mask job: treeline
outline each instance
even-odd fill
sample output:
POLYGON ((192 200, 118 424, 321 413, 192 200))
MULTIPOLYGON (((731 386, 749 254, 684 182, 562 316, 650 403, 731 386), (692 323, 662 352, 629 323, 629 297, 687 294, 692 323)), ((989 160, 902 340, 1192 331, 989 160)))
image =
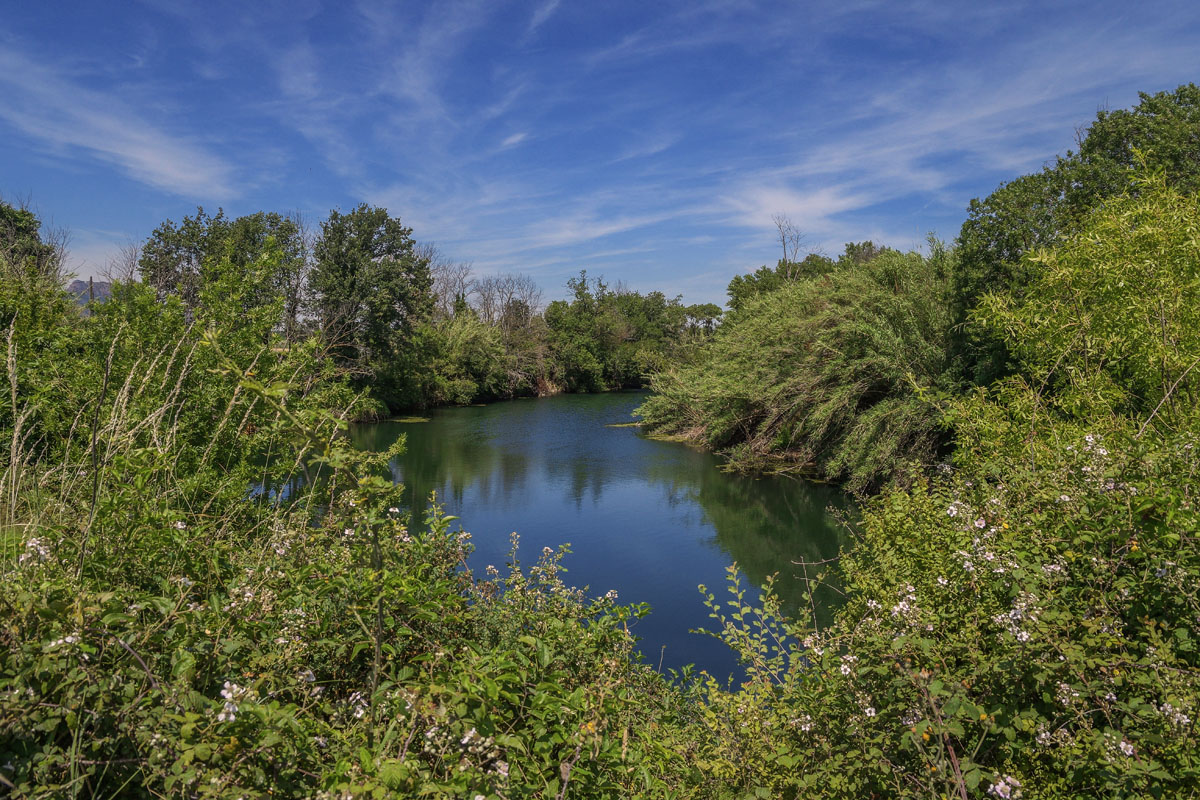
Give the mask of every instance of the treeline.
POLYGON ((1200 188, 1200 90, 1192 84, 1146 96, 1131 110, 1103 111, 1080 136, 1078 150, 1060 157, 1040 171, 1003 185, 985 199, 972 201, 958 240, 950 247, 931 239, 928 253, 902 253, 868 243, 851 244, 837 261, 816 253, 800 259, 794 229, 780 225, 785 257, 774 267, 734 278, 729 285, 729 313, 713 340, 697 350, 692 360, 655 373, 650 383, 655 395, 639 410, 651 431, 696 441, 728 454, 734 468, 787 470, 842 483, 855 492, 870 491, 891 480, 906 480, 945 455, 955 436, 950 404, 999 379, 1025 373, 1003 336, 981 320, 995 297, 1024 298, 1044 272, 1038 253, 1079 233, 1094 213, 1117 197, 1137 193, 1146 173, 1161 171, 1169 185, 1187 193, 1200 188))
POLYGON ((128 254, 123 274, 127 283, 140 281, 161 302, 178 301, 189 316, 205 301, 205 287, 233 278, 254 287, 243 301, 243 312, 277 306, 276 330, 287 347, 316 335, 337 367, 389 410, 578 391, 592 392, 640 386, 647 372, 677 359, 712 330, 721 310, 713 305, 687 306, 658 292, 643 294, 581 274, 568 282, 569 299, 542 305, 543 292, 527 275, 472 275, 469 266, 450 262, 433 247, 416 243, 409 228, 380 208, 362 205, 347 213, 334 210, 316 231, 309 231, 301 217, 262 212, 233 219, 203 212, 158 226, 137 254, 128 254))

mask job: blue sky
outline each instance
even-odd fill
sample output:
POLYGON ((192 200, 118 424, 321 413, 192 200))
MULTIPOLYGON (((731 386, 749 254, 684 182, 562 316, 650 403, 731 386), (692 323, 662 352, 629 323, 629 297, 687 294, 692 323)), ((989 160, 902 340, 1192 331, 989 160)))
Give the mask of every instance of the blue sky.
POLYGON ((929 231, 952 240, 972 199, 1064 152, 1099 107, 1131 107, 1138 95, 1200 79, 1200 4, 1189 2, 640 2, 549 0, 529 2, 209 2, 21 3, 5 0, 0 39, 0 196, 29 199, 46 220, 71 230, 72 266, 80 275, 96 274, 122 243, 143 239, 163 219, 179 219, 201 205, 237 216, 259 210, 302 211, 315 225, 332 208, 366 202, 386 207, 452 260, 471 262, 478 273, 517 271, 531 274, 553 298, 580 268, 639 289, 683 294, 686 302, 722 301, 729 277, 778 258, 771 216, 782 212, 807 234, 809 245, 835 255, 844 241, 870 239, 904 249, 920 245, 929 231))

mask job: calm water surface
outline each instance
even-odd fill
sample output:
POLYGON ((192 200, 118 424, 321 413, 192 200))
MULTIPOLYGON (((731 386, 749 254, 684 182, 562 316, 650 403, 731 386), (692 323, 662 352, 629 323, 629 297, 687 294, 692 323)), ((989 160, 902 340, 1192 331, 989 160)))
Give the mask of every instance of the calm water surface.
POLYGON ((671 669, 691 662, 721 678, 737 672, 736 659, 719 641, 688 630, 714 626, 696 586, 705 584, 720 597, 725 596, 725 569, 735 561, 748 578, 752 597, 766 575, 779 572, 779 592, 792 610, 797 608, 803 583, 795 560, 813 561, 837 555, 841 530, 827 509, 846 505, 837 491, 788 478, 752 478, 720 472, 718 458, 681 444, 648 440, 635 428, 607 427, 631 421, 631 412, 645 397, 639 393, 560 396, 433 411, 428 422, 389 422, 356 426, 351 433, 359 447, 382 451, 401 434, 407 435, 407 452, 391 464, 394 480, 404 484, 410 504, 416 497, 418 516, 431 490, 471 535, 476 549, 469 562, 479 572, 492 563, 504 572, 511 531, 521 534, 520 562, 531 565, 544 548, 570 544, 565 580, 596 595, 615 588, 622 603, 647 602, 654 610, 635 627, 646 662, 671 669))

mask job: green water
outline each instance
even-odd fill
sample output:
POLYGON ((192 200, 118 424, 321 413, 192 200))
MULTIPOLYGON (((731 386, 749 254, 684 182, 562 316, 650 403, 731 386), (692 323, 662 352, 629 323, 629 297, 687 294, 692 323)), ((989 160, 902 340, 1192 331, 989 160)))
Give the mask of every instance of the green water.
MULTIPOLYGON (((427 422, 389 422, 356 426, 351 433, 360 447, 381 451, 404 433, 408 452, 391 464, 393 479, 406 485, 406 498, 417 498, 418 514, 431 490, 471 535, 476 548, 470 564, 479 571, 491 563, 504 570, 512 530, 521 534, 522 563, 532 563, 543 548, 570 543, 566 580, 597 595, 615 588, 622 603, 647 602, 654 610, 635 627, 646 662, 666 668, 691 663, 723 678, 736 671, 736 658, 720 642, 688 631, 713 625, 696 585, 700 584, 725 597, 725 568, 736 561, 753 590, 767 575, 778 573, 778 589, 791 613, 813 613, 807 606, 800 610, 804 571, 794 561, 816 561, 837 555, 842 531, 827 509, 846 505, 836 490, 788 478, 753 478, 721 472, 718 458, 682 444, 649 440, 635 428, 609 426, 629 422, 643 394, 568 395, 434 411, 427 422)), ((826 617, 837 594, 828 591, 818 597, 818 617, 826 617)))

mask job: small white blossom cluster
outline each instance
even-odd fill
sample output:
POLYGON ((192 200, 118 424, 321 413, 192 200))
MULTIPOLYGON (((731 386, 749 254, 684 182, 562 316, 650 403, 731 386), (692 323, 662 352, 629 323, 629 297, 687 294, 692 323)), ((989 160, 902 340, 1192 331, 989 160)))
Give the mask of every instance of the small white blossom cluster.
POLYGON ((79 636, 75 635, 69 635, 52 641, 47 644, 47 648, 54 648, 63 645, 69 645, 77 643, 80 641, 79 636))
POLYGON ((280 635, 276 640, 276 644, 290 644, 304 645, 303 635, 308 625, 308 614, 300 607, 285 610, 282 615, 280 635))
POLYGON ((811 732, 813 725, 813 721, 811 716, 807 714, 802 715, 802 716, 789 720, 789 724, 798 728, 803 732, 811 732))
POLYGON ((37 537, 32 537, 24 543, 24 549, 18 559, 18 564, 23 565, 30 563, 38 564, 47 561, 51 556, 51 551, 48 543, 45 539, 37 537))
POLYGON ((223 607, 223 611, 229 612, 239 608, 251 609, 255 613, 267 615, 273 611, 276 597, 275 593, 268 586, 260 586, 256 589, 252 584, 259 577, 269 579, 272 575, 283 576, 283 572, 273 569, 268 565, 259 570, 246 567, 244 582, 230 589, 230 600, 223 607))
MULTIPOLYGON (((933 625, 928 623, 922 624, 923 610, 917 603, 916 589, 913 585, 909 584, 897 592, 897 601, 888 609, 891 619, 902 624, 907 628, 914 629, 922 627, 927 631, 933 631, 933 625)), ((864 618, 864 622, 873 625, 879 625, 880 621, 877 615, 882 609, 884 605, 873 599, 868 599, 866 604, 869 611, 868 616, 864 618)), ((905 634, 901 628, 899 632, 893 630, 893 635, 898 637, 905 634)))
POLYGON ((1191 721, 1189 716, 1169 702, 1163 702, 1159 707, 1160 713, 1176 726, 1181 728, 1189 725, 1191 721))
POLYGON ((967 530, 975 529, 981 532, 973 537, 971 550, 956 550, 956 555, 962 559, 963 569, 967 574, 971 574, 984 568, 994 574, 1003 574, 1019 566, 1016 561, 998 556, 991 546, 998 531, 995 526, 988 527, 987 521, 980 516, 969 526, 967 530))
POLYGON ((239 709, 238 700, 247 699, 253 696, 250 690, 230 681, 225 681, 220 694, 223 699, 223 710, 217 714, 217 722, 234 722, 239 709))
POLYGON ((1009 800, 1021 797, 1021 784, 1017 779, 1009 775, 1003 775, 996 778, 989 787, 987 793, 1002 800, 1009 800))
POLYGON ((803 639, 801 644, 806 652, 811 652, 814 656, 819 657, 823 655, 825 651, 820 635, 816 634, 810 634, 803 639))
POLYGON ((915 587, 910 584, 900 594, 897 602, 891 609, 890 613, 893 618, 905 621, 908 625, 913 626, 917 625, 920 609, 916 604, 916 596, 915 587))
POLYGON ((226 612, 230 611, 240 606, 253 604, 257 594, 251 586, 241 586, 233 589, 230 593, 230 601, 224 605, 222 610, 226 612))
MULTIPOLYGON (((1119 483, 1111 478, 1102 477, 1109 452, 1102 444, 1100 435, 1088 434, 1084 436, 1084 444, 1078 451, 1086 455, 1089 462, 1079 467, 1078 472, 1082 477, 1085 483, 1096 487, 1102 492, 1108 492, 1121 491, 1133 496, 1137 495, 1137 488, 1127 483, 1119 483)), ((1078 450, 1073 446, 1067 446, 1065 450, 1072 451, 1078 450)))
POLYGON ((1113 733, 1106 733, 1104 736, 1104 745, 1107 761, 1112 761, 1122 757, 1127 758, 1131 758, 1135 755, 1136 749, 1133 744, 1123 737, 1113 733))
POLYGON ((1041 565, 1041 572, 1046 576, 1066 574, 1066 566, 1059 560, 1041 565))
MULTIPOLYGON (((502 786, 507 780, 509 775, 509 765, 492 736, 483 736, 473 726, 455 741, 449 729, 436 724, 426 729, 424 736, 424 752, 444 758, 455 754, 459 760, 460 768, 476 765, 488 774, 496 777, 502 786)), ((444 717, 444 713, 439 713, 439 718, 444 717)))
POLYGON ((1038 599, 1035 595, 1022 591, 1015 600, 1012 608, 1008 611, 994 616, 993 621, 998 625, 1004 628, 1019 642, 1028 642, 1031 637, 1029 632, 1022 627, 1023 623, 1036 623, 1040 615, 1040 609, 1037 604, 1038 599))
POLYGON ((1055 696, 1060 705, 1069 708, 1080 695, 1079 692, 1068 684, 1060 681, 1057 685, 1055 696))
POLYGON ((364 694, 359 691, 354 691, 346 700, 346 712, 355 719, 362 719, 367 713, 369 709, 369 705, 364 694))
POLYGON ((856 656, 848 654, 841 656, 841 664, 839 668, 842 675, 847 676, 851 675, 853 671, 853 665, 858 660, 856 656))

